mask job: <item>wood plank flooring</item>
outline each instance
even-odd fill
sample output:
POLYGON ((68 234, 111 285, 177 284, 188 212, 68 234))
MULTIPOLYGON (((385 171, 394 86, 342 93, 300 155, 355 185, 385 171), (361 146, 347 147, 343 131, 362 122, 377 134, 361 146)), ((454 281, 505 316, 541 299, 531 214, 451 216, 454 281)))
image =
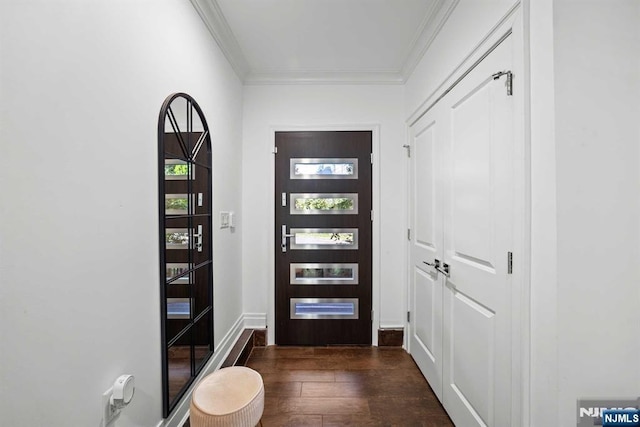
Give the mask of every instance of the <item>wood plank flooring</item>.
POLYGON ((409 355, 401 348, 367 347, 286 347, 270 346, 254 348, 246 365, 261 373, 265 386, 265 407, 262 419, 263 427, 274 426, 422 426, 435 427, 454 426, 409 355))

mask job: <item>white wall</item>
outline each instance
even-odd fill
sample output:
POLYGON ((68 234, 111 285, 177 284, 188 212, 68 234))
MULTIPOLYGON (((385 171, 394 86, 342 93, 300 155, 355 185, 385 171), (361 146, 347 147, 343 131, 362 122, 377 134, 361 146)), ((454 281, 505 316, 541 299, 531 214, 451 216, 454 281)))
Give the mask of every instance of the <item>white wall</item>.
POLYGON ((530 134, 530 157, 531 254, 529 295, 530 299, 530 344, 528 413, 523 418, 532 426, 558 425, 558 354, 557 315, 557 208, 556 183, 555 94, 553 51, 553 0, 534 0, 526 4, 529 14, 528 22, 529 44, 530 48, 528 57, 530 70, 529 84, 530 134))
POLYGON ((245 312, 273 316, 273 241, 274 237, 273 210, 273 156, 271 149, 273 142, 273 130, 286 130, 298 126, 310 129, 326 130, 328 125, 333 128, 378 125, 380 130, 380 189, 381 211, 376 214, 380 225, 381 253, 380 273, 381 281, 380 298, 382 311, 377 314, 381 327, 402 326, 405 303, 405 234, 406 212, 405 193, 406 184, 404 173, 406 155, 402 145, 406 142, 402 114, 402 86, 333 86, 327 85, 293 86, 246 86, 244 99, 243 172, 243 260, 248 265, 243 278, 245 312))
MULTIPOLYGON (((175 91, 187 91, 201 104, 212 131, 214 158, 214 210, 240 210, 242 86, 218 50, 191 4, 181 0, 127 1, 34 1, 4 0, 0 5, 1 110, 0 227, 0 425, 99 426, 101 395, 122 372, 136 375, 136 396, 117 421, 116 426, 154 426, 161 421, 160 329, 157 228, 157 123, 160 106, 166 96, 175 91)), ((242 314, 240 251, 240 228, 232 235, 228 230, 215 232, 215 336, 217 345, 242 314)))
POLYGON ((608 2, 588 0, 578 2, 570 0, 555 0, 553 9, 554 40, 557 183, 558 269, 558 349, 559 425, 573 425, 577 398, 618 397, 637 398, 640 394, 640 342, 637 338, 640 327, 640 181, 638 177, 640 148, 640 1, 624 0, 608 2))

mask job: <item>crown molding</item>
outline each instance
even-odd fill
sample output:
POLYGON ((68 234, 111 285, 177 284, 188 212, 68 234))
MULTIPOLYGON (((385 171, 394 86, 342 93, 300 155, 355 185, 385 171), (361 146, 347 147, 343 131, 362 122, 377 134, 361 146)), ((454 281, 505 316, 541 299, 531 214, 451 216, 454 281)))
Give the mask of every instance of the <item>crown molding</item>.
POLYGON ((239 78, 243 81, 249 72, 250 68, 248 63, 237 40, 230 27, 217 1, 215 0, 190 0, 199 15, 207 28, 217 43, 224 55, 239 78))
POLYGON ((387 85, 404 84, 409 78, 424 55, 440 32, 448 18, 458 4, 460 0, 437 0, 422 22, 408 51, 407 57, 401 69, 396 71, 389 71, 339 70, 335 71, 311 70, 253 70, 250 66, 217 1, 218 0, 190 0, 199 15, 237 75, 244 84, 249 85, 290 84, 294 85, 315 84, 382 84, 387 85))
POLYGON ((404 80, 400 72, 388 71, 300 71, 275 70, 270 72, 251 72, 245 77, 244 82, 247 85, 317 85, 321 84, 334 85, 346 84, 365 85, 369 84, 390 85, 399 85, 404 84, 404 80))
POLYGON ((434 5, 421 24, 420 30, 417 36, 414 40, 409 54, 406 59, 401 72, 403 82, 407 81, 433 42, 441 31, 451 14, 458 4, 460 0, 438 0, 434 5))

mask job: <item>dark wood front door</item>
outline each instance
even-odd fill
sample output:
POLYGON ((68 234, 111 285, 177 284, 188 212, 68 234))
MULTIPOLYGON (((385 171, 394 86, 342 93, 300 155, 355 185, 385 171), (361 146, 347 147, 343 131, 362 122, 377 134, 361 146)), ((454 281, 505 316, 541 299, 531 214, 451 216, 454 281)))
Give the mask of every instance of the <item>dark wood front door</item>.
POLYGON ((372 133, 368 131, 319 131, 315 132, 276 132, 275 188, 276 210, 275 215, 276 345, 310 345, 371 344, 372 246, 372 170, 371 163, 372 133))

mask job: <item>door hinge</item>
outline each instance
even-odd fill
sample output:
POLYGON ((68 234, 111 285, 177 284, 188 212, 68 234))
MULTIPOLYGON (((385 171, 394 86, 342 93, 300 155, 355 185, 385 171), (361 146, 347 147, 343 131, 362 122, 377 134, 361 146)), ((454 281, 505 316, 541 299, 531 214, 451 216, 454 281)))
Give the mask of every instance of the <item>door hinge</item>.
POLYGON ((370 212, 371 222, 375 221, 374 220, 374 210, 371 210, 370 212))
POLYGON ((273 154, 277 154, 278 152, 278 147, 276 146, 274 146, 272 152, 273 154))
POLYGON ((410 323, 410 311, 407 311, 407 323, 410 323))
POLYGON ((409 227, 407 230, 407 238, 410 242, 411 238, 411 230, 409 227))
POLYGON ((411 145, 407 144, 403 145, 404 149, 405 148, 407 152, 407 155, 410 159, 411 157, 411 145))
POLYGON ((513 73, 510 71, 501 71, 492 75, 492 78, 495 80, 499 79, 501 76, 506 75, 507 77, 505 84, 507 91, 507 95, 512 97, 513 93, 513 73))
POLYGON ((370 153, 370 160, 371 164, 374 164, 374 154, 372 153, 370 153))
POLYGON ((513 256, 512 252, 508 252, 508 274, 512 274, 513 272, 513 256))

